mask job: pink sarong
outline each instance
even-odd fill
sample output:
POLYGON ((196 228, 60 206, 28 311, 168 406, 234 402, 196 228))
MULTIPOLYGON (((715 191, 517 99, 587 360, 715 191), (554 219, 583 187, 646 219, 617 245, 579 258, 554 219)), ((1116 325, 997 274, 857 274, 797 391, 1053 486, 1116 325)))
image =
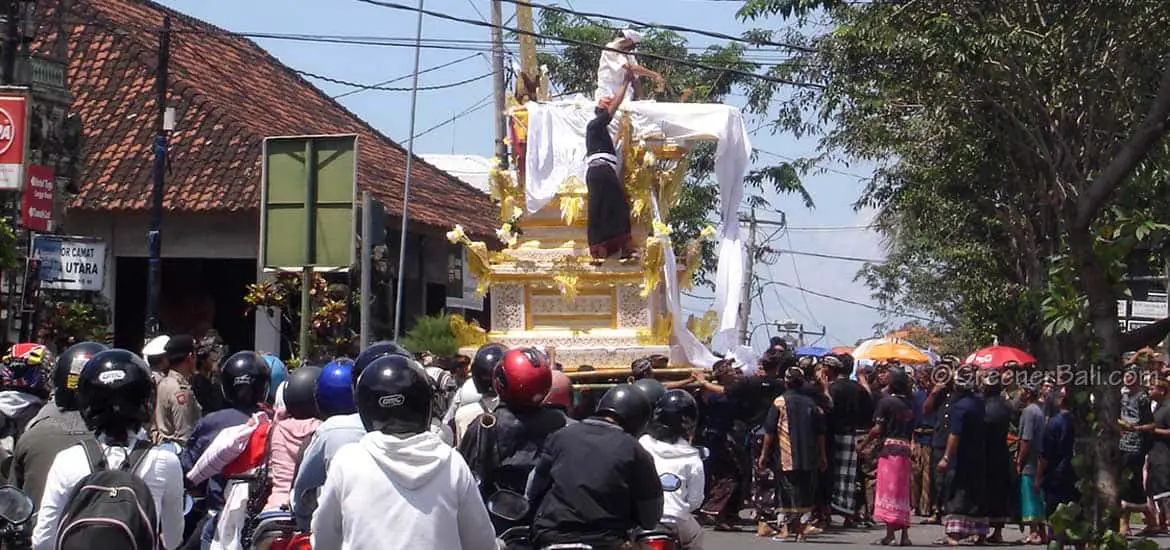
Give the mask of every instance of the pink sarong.
POLYGON ((912 462, 909 453, 909 444, 899 440, 888 440, 885 446, 901 445, 906 447, 906 453, 886 449, 878 462, 874 512, 874 519, 896 529, 909 528, 911 521, 911 490, 912 462))

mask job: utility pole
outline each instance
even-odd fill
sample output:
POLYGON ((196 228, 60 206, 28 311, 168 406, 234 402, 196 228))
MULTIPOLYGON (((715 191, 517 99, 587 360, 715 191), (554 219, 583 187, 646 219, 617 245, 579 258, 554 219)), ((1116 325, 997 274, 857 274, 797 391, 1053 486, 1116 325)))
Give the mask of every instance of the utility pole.
POLYGON ((370 343, 370 327, 371 323, 370 314, 370 303, 372 295, 372 259, 374 207, 372 198, 369 192, 362 192, 362 201, 360 265, 359 336, 359 351, 364 351, 370 343))
POLYGON ((492 60, 495 103, 495 153, 501 170, 506 170, 508 166, 508 148, 506 143, 507 127, 505 78, 504 71, 504 55, 502 33, 502 0, 491 0, 491 18, 492 60))
POLYGON ((739 315, 740 336, 738 341, 742 345, 748 345, 748 339, 749 331, 748 327, 751 311, 752 290, 754 282, 754 269, 756 258, 756 239, 757 221, 755 209, 753 208, 748 219, 749 227, 749 233, 747 247, 747 264, 741 296, 739 315))
POLYGON ((155 121, 156 136, 154 142, 154 155, 150 227, 147 236, 147 242, 149 254, 148 265, 148 291, 145 327, 145 339, 151 339, 159 333, 159 308, 161 285, 161 229, 163 212, 164 178, 167 161, 167 137, 166 122, 171 19, 167 14, 163 21, 163 27, 159 35, 159 43, 156 76, 157 109, 155 121))
POLYGON ((415 139, 415 129, 417 110, 417 98, 421 53, 421 40, 424 12, 423 14, 424 0, 418 0, 418 14, 416 30, 416 38, 409 127, 408 134, 410 138, 408 144, 403 192, 402 215, 399 256, 395 302, 394 336, 396 341, 403 334, 402 323, 403 296, 408 238, 409 206, 410 188, 412 179, 415 139))

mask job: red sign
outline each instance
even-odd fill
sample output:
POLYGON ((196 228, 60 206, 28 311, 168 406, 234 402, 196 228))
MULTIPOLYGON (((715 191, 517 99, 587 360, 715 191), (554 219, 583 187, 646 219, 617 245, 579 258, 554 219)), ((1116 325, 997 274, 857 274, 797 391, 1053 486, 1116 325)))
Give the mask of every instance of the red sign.
POLYGON ((55 176, 52 168, 43 166, 31 165, 26 172, 28 176, 22 199, 21 220, 21 225, 33 231, 47 232, 52 230, 52 223, 54 200, 54 184, 55 176))
POLYGON ((0 190, 17 190, 21 188, 24 182, 22 169, 25 162, 26 126, 28 102, 26 96, 18 96, 8 95, 0 97, 0 190))

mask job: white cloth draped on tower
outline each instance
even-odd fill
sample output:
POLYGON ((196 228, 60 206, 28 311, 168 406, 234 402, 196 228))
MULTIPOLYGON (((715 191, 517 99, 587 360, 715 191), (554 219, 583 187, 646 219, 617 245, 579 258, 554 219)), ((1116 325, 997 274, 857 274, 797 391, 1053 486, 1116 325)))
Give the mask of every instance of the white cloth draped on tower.
MULTIPOLYGON (((715 280, 715 307, 719 317, 719 327, 712 344, 715 352, 726 353, 737 349, 738 315, 745 263, 745 255, 738 222, 738 209, 744 193, 744 177, 749 165, 752 148, 739 109, 721 104, 662 103, 651 101, 630 101, 623 105, 621 112, 630 114, 635 139, 669 140, 675 142, 700 141, 717 141, 714 168, 716 181, 720 188, 718 264, 715 280)), ((531 102, 526 105, 528 116, 525 186, 528 213, 537 212, 551 201, 566 180, 574 176, 584 181, 586 169, 584 132, 587 124, 594 116, 595 103, 583 98, 543 103, 531 102)), ((674 320, 676 347, 683 357, 674 358, 696 366, 709 367, 716 359, 686 327, 682 315, 675 276, 676 262, 671 247, 667 246, 666 275, 668 301, 674 320)), ((610 127, 616 137, 619 126, 620 115, 610 127)))

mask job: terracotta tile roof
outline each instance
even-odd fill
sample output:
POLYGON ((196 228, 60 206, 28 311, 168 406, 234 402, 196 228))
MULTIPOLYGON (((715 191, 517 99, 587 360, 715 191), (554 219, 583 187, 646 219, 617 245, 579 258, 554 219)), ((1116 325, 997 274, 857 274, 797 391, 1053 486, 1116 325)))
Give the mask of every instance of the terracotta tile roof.
MULTIPOLYGON (((78 177, 82 188, 72 208, 91 211, 140 211, 148 208, 152 165, 153 119, 155 111, 154 70, 158 35, 142 29, 160 28, 164 13, 172 14, 172 32, 169 105, 176 109, 177 129, 171 136, 170 167, 166 177, 165 209, 179 211, 247 211, 259 208, 262 140, 265 136, 355 133, 359 135, 359 187, 372 192, 392 213, 400 210, 407 152, 249 40, 147 0, 74 0, 66 19, 74 23, 69 41, 69 85, 74 97, 73 109, 81 114, 85 133, 85 162, 78 177)), ((487 196, 416 157, 411 193, 411 220, 440 229, 461 223, 469 232, 482 236, 494 234, 495 210, 487 196)))

